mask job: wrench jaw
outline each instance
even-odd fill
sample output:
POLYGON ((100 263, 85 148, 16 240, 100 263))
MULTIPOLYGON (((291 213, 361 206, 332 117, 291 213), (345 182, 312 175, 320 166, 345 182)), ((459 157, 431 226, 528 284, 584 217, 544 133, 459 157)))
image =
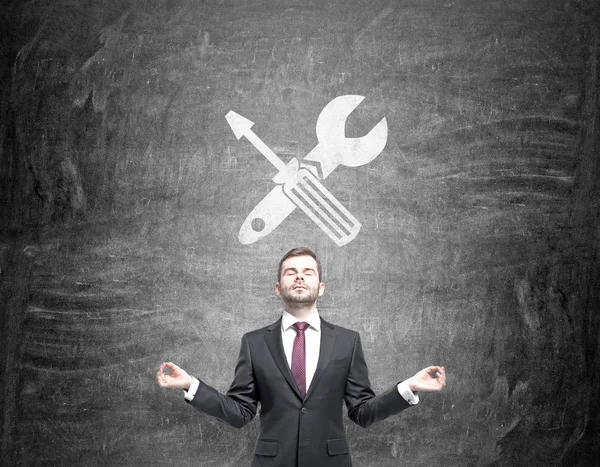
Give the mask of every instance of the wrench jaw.
POLYGON ((316 134, 320 144, 327 144, 329 142, 340 142, 345 139, 345 125, 348 117, 366 97, 358 95, 343 95, 335 98, 328 103, 322 110, 317 120, 316 127, 316 134))
POLYGON ((388 130, 387 120, 385 117, 364 136, 359 138, 346 138, 342 144, 338 144, 339 163, 347 167, 356 167, 364 165, 374 160, 383 150, 387 144, 388 130))
POLYGON ((364 96, 356 95, 344 95, 334 99, 324 107, 317 120, 316 132, 319 143, 303 160, 317 162, 321 165, 322 180, 324 179, 340 164, 349 167, 356 167, 367 164, 376 158, 386 146, 388 133, 387 119, 385 117, 381 120, 364 136, 357 138, 346 138, 345 133, 346 120, 364 99, 364 96))
POLYGON ((385 116, 367 135, 359 138, 345 138, 338 141, 332 141, 320 142, 302 161, 317 162, 320 166, 320 173, 321 179, 327 178, 339 164, 349 167, 356 167, 364 165, 375 159, 383 150, 387 144, 388 128, 385 116))

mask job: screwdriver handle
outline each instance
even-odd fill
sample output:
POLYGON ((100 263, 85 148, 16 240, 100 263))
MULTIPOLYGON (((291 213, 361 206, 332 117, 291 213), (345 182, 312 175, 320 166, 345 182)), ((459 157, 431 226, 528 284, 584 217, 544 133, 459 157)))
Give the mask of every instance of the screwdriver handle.
POLYGON ((309 169, 300 167, 296 183, 287 183, 283 185, 284 194, 298 207, 306 213, 338 246, 342 246, 354 239, 360 230, 361 224, 333 195, 309 169))

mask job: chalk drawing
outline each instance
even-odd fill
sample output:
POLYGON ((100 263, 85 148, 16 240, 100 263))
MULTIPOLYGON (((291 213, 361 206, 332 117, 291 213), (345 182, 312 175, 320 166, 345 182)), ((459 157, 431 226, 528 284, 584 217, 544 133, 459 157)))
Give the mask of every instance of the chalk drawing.
POLYGON ((246 138, 279 171, 272 180, 277 184, 251 212, 242 225, 238 237, 241 244, 251 244, 266 236, 279 225, 298 207, 306 214, 340 247, 355 239, 361 227, 360 223, 334 196, 321 182, 338 166, 356 167, 369 163, 379 155, 386 145, 388 132, 387 121, 385 117, 365 136, 358 138, 345 138, 345 120, 363 100, 365 96, 353 95, 343 95, 332 100, 322 110, 317 120, 316 131, 318 142, 317 146, 307 154, 301 163, 295 157, 286 164, 250 129, 255 123, 231 110, 227 113, 226 118, 237 139, 246 138), (319 164, 319 170, 309 162, 319 164))

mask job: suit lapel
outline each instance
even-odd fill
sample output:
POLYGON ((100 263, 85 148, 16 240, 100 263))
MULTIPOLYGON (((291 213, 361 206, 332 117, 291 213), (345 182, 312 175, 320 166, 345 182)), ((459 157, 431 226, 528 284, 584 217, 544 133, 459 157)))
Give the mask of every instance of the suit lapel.
POLYGON ((333 332, 334 326, 321 318, 321 343, 317 367, 310 386, 305 397, 305 399, 311 395, 318 383, 321 377, 325 372, 328 365, 331 359, 332 352, 335 344, 335 333, 333 332))
POLYGON ((293 390, 301 398, 299 390, 288 365, 283 347, 281 332, 281 317, 280 319, 268 327, 265 335, 265 339, 273 359, 276 365, 293 390))

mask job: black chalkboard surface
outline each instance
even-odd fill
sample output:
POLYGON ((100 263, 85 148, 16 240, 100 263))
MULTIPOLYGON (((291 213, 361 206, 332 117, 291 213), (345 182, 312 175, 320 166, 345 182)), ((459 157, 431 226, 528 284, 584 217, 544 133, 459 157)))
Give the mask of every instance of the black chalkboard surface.
MULTIPOLYGON (((598 341, 599 332, 598 181, 598 7, 592 1, 502 2, 483 0, 409 2, 352 0, 83 2, 56 0, 44 3, 10 1, 3 7, 0 76, 0 203, 1 465, 247 465, 255 444, 258 420, 238 431, 189 408, 180 391, 161 390, 153 380, 160 361, 173 361, 222 391, 229 388, 242 334, 277 320, 283 307, 274 292, 277 261, 290 248, 303 245, 315 250, 323 262, 326 291, 318 306, 325 319, 360 331, 373 387, 377 393, 432 362, 446 366, 449 385, 441 395, 422 397, 419 406, 364 430, 348 422, 347 429, 355 466, 590 466, 598 456, 598 341), (343 221, 294 202, 275 177, 295 162, 303 162, 304 176, 343 221), (326 166, 352 149, 340 139, 361 141, 384 120, 378 153, 364 163, 349 159, 332 169, 326 166), (230 111, 252 122, 252 137, 231 131, 230 111), (327 116, 323 109, 344 95, 353 108, 327 116), (278 199, 255 218, 249 216, 269 193, 278 199), (260 238, 239 237, 243 227, 260 238), (265 159, 266 147, 281 163, 265 159), (322 143, 337 134, 337 144, 322 143)), ((377 144, 353 147, 360 156, 377 144)))

